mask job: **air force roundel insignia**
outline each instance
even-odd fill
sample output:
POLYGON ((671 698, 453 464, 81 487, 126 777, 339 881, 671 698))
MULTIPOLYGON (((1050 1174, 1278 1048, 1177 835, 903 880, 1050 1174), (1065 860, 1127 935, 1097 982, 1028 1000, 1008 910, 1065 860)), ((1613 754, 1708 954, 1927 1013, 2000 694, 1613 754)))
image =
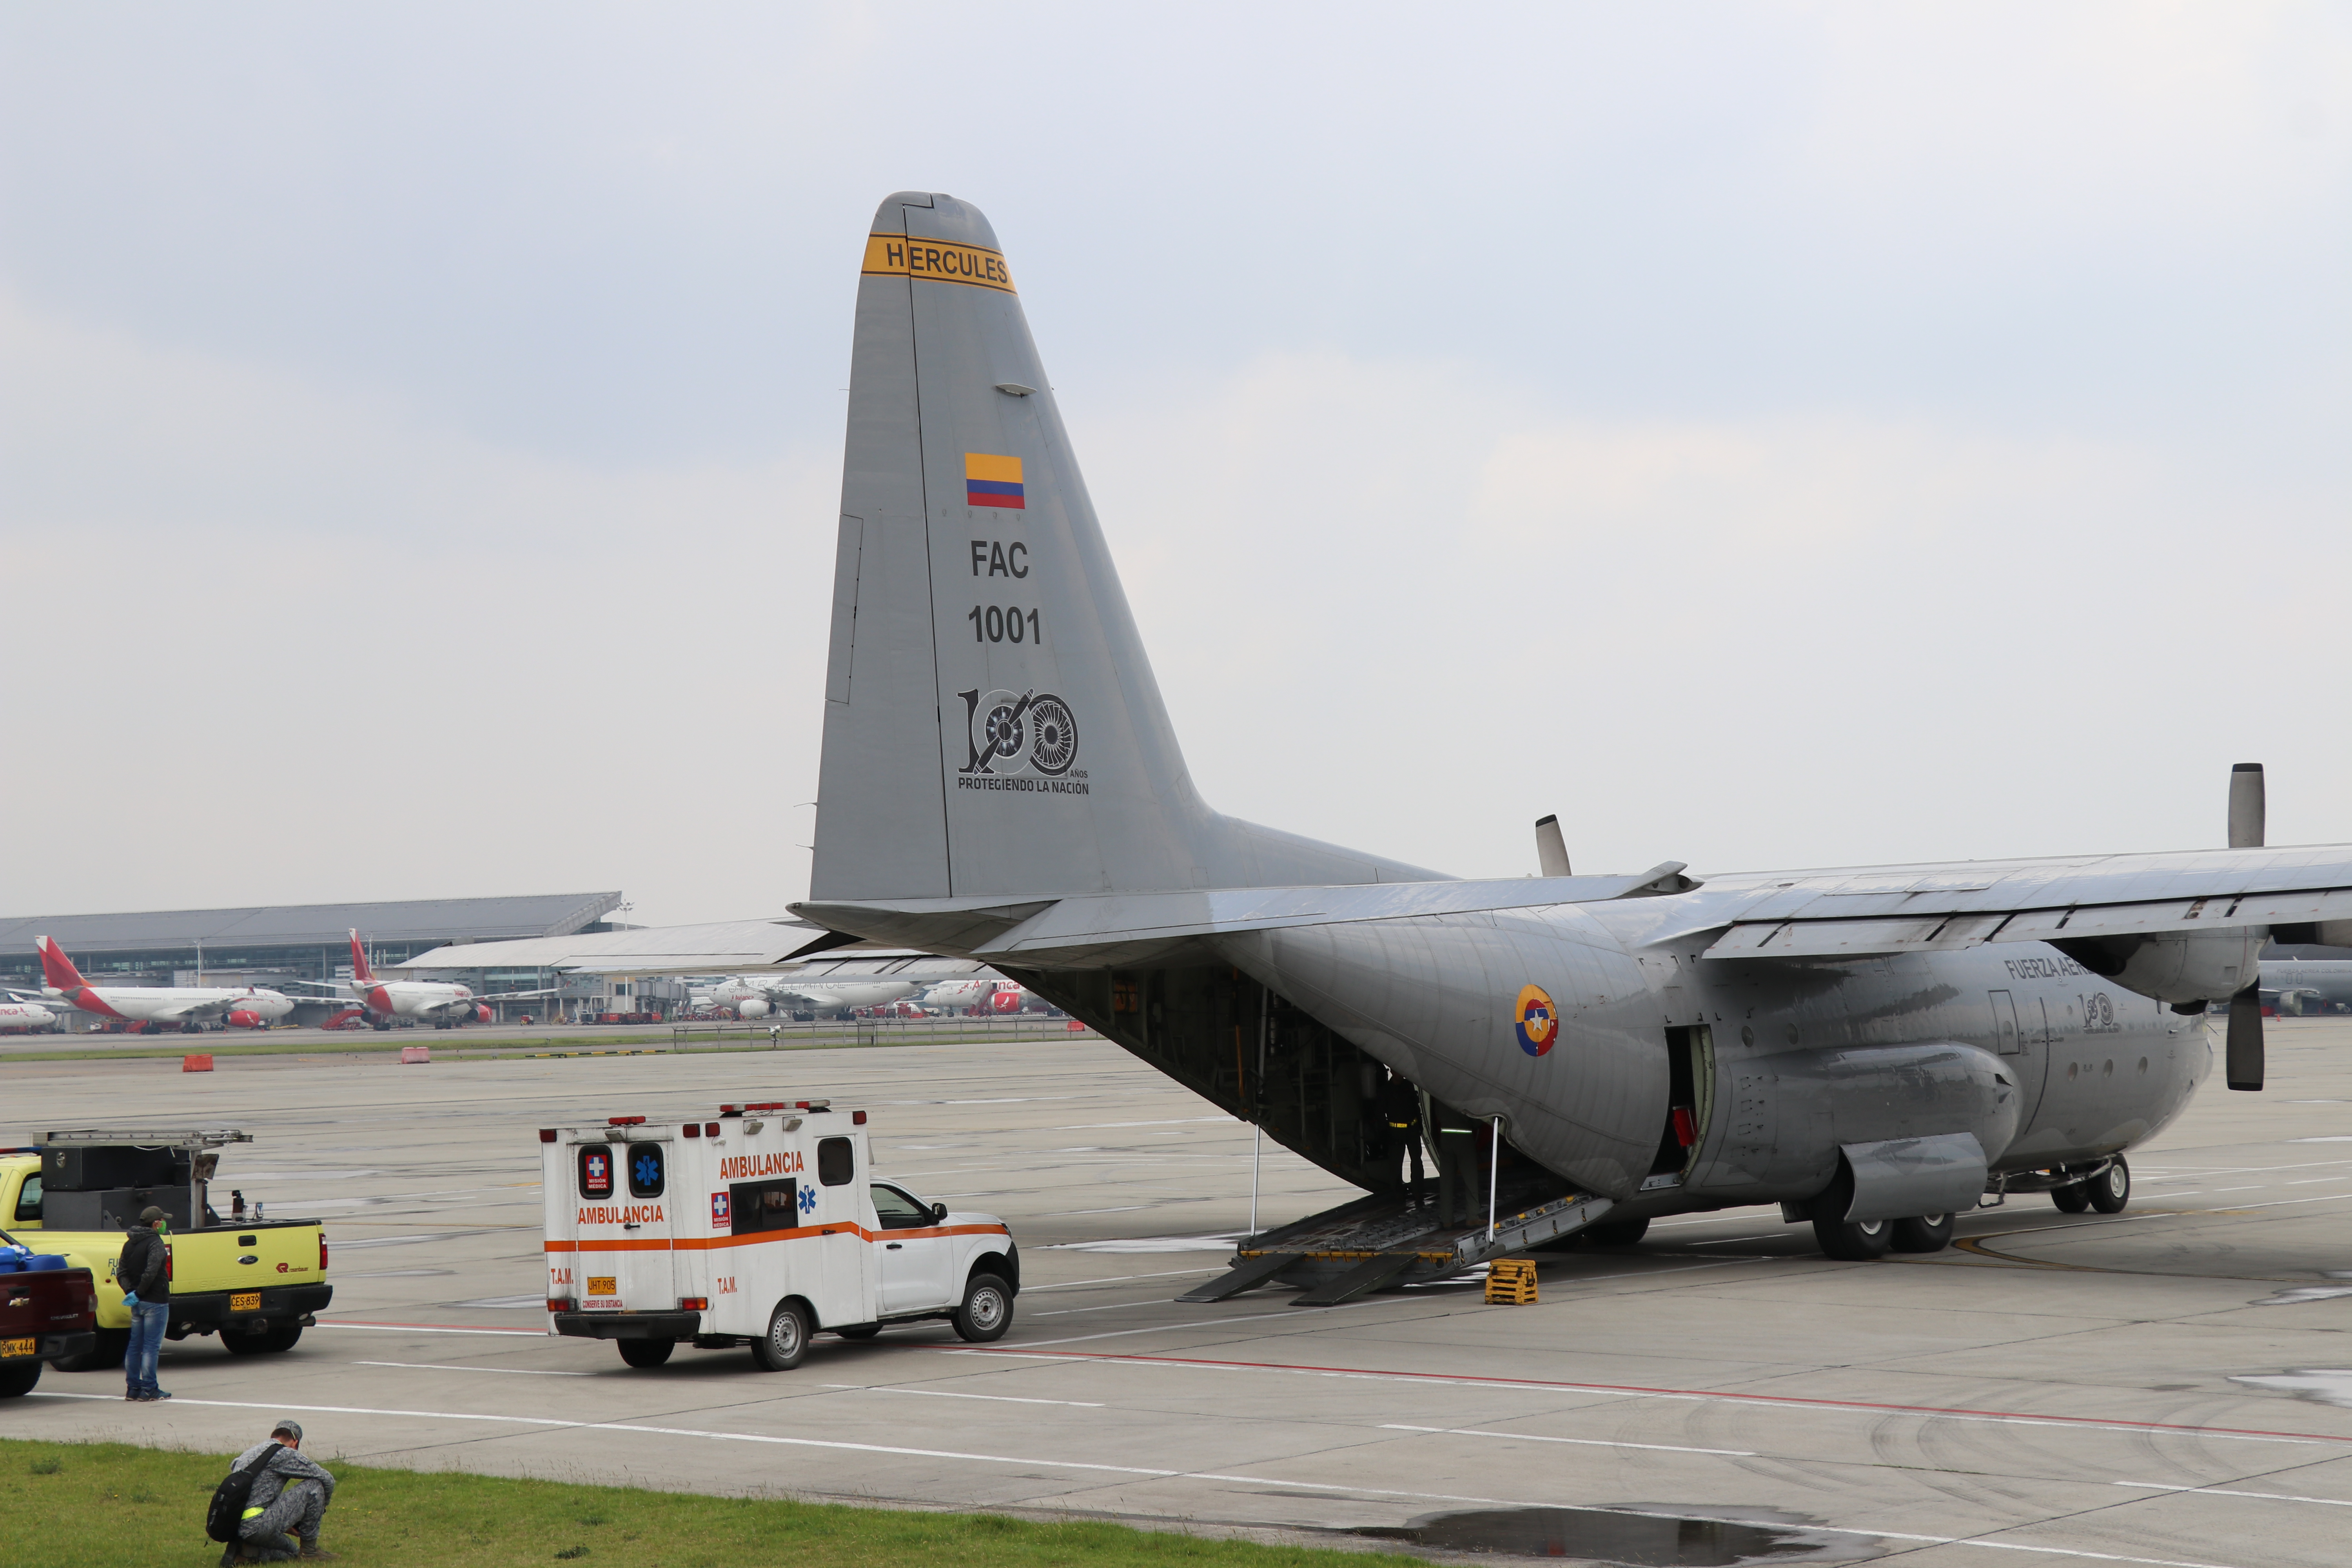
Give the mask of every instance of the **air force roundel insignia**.
POLYGON ((1555 1005, 1547 992, 1535 984, 1526 984, 1519 993, 1515 1014, 1517 1037, 1521 1048, 1529 1056, 1539 1058, 1549 1053, 1558 1037, 1559 1023, 1555 1005))

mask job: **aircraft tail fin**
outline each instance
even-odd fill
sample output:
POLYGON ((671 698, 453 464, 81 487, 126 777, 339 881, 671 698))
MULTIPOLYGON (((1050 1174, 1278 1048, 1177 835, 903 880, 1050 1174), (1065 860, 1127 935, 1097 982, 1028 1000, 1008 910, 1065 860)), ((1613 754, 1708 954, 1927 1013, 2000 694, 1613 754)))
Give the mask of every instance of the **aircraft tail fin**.
POLYGON ((1439 874, 1240 822, 1210 810, 1194 789, 1062 422, 1003 251, 985 216, 947 195, 900 192, 883 202, 866 239, 857 298, 811 900, 1043 894, 1434 879, 1439 874))
POLYGON ((358 984, 373 984, 376 979, 368 962, 363 945, 355 930, 349 931, 352 966, 352 980, 358 984))
POLYGON ((36 943, 42 965, 46 984, 61 992, 71 993, 83 987, 87 984, 77 967, 52 939, 44 935, 37 937, 36 943))

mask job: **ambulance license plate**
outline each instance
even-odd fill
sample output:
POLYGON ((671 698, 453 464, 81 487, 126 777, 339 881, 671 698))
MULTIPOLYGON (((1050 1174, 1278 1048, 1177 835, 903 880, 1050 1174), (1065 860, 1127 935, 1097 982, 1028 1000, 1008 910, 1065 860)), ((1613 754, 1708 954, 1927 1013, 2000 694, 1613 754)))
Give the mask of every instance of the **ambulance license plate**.
POLYGON ((586 1283, 586 1293, 592 1297, 617 1297, 616 1277, 589 1277, 586 1283))
POLYGON ((31 1356, 37 1352, 37 1341, 31 1337, 0 1341, 0 1357, 12 1357, 31 1356))
POLYGON ((261 1292, 252 1292, 232 1293, 229 1305, 231 1312, 256 1312, 261 1310, 261 1292))

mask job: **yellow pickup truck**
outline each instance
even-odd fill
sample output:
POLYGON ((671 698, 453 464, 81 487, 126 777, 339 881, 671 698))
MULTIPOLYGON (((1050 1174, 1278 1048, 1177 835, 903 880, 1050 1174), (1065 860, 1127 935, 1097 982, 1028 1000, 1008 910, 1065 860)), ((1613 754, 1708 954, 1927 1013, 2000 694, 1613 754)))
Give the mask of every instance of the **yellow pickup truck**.
POLYGON ((51 1131, 38 1147, 0 1152, 0 1242, 18 1242, 39 1253, 62 1253, 72 1267, 88 1268, 97 1287, 97 1344, 89 1354, 56 1362, 60 1371, 81 1371, 120 1365, 131 1321, 114 1272, 128 1227, 150 1203, 172 1214, 167 1243, 172 1296, 168 1339, 217 1333, 229 1352, 245 1355, 289 1351, 331 1300, 328 1241, 318 1220, 232 1218, 224 1224, 207 1203, 205 1190, 224 1145, 251 1141, 241 1131, 213 1130, 51 1131))

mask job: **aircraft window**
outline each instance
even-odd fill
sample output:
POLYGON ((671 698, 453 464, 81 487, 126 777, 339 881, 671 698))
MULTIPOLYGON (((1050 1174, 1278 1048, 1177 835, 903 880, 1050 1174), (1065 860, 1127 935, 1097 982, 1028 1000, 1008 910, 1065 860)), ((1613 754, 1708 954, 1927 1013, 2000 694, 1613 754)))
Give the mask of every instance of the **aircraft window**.
POLYGON ((596 1143, 581 1146, 578 1158, 579 1186, 582 1196, 592 1198, 611 1197, 614 1193, 614 1172, 612 1152, 608 1144, 596 1143))
POLYGON ((629 1147, 627 1166, 629 1191, 634 1197, 648 1198, 661 1196, 665 1187, 666 1162, 662 1146, 654 1142, 629 1147))
POLYGON ((876 1183, 869 1189, 881 1227, 887 1229, 908 1229, 927 1226, 933 1223, 929 1206, 902 1190, 889 1184, 876 1183))
POLYGON ((26 1177, 20 1190, 14 1215, 16 1222, 36 1222, 40 1220, 42 1213, 43 1184, 41 1176, 37 1173, 26 1177))
POLYGON ((820 1184, 830 1186, 848 1184, 854 1177, 854 1155, 851 1140, 845 1137, 822 1138, 818 1143, 818 1175, 820 1184))

